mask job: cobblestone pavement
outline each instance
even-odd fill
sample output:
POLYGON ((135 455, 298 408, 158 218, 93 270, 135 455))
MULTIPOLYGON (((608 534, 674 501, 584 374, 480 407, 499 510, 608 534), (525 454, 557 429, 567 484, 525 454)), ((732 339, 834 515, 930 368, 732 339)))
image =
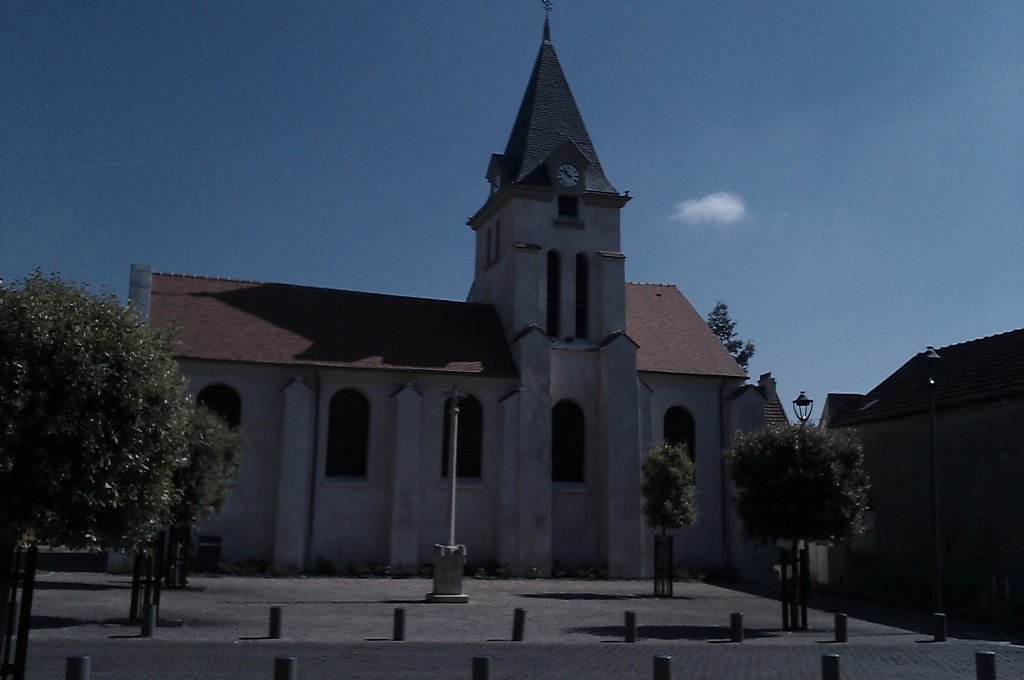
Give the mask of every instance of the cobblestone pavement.
POLYGON ((571 679, 651 678, 654 656, 672 656, 672 678, 820 679, 823 654, 840 654, 841 678, 975 678, 975 650, 994 650, 999 680, 1024 677, 1024 648, 984 638, 984 632, 950 622, 950 639, 943 643, 932 642, 930 618, 862 605, 848 623, 849 642, 834 643, 834 611, 812 609, 807 632, 781 632, 779 602, 744 592, 697 583, 677 583, 673 600, 654 599, 650 581, 466 580, 467 604, 426 604, 423 597, 431 588, 430 580, 301 578, 285 579, 195 577, 185 591, 164 590, 157 634, 141 639, 137 626, 126 626, 131 581, 123 576, 57 573, 41 576, 37 584, 27 677, 36 680, 62 678, 67 656, 89 654, 94 680, 212 678, 230 680, 272 678, 275 656, 296 656, 300 679, 470 678, 473 656, 491 656, 490 678, 571 679), (282 606, 282 639, 267 639, 270 606, 282 606), (511 642, 514 608, 526 609, 525 641, 511 642), (729 642, 731 612, 744 614, 745 641, 729 642), (624 612, 636 612, 639 641, 624 643, 624 612), (405 641, 392 641, 395 608, 405 611, 405 641))

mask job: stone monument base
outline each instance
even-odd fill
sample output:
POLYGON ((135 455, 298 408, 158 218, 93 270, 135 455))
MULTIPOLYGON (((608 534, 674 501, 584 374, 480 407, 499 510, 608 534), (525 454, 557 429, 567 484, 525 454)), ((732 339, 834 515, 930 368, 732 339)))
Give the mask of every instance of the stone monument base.
POLYGON ((433 571, 433 579, 434 587, 432 592, 427 594, 426 601, 434 603, 468 603, 468 596, 462 593, 463 574, 466 561, 466 545, 447 545, 435 544, 434 548, 433 571))

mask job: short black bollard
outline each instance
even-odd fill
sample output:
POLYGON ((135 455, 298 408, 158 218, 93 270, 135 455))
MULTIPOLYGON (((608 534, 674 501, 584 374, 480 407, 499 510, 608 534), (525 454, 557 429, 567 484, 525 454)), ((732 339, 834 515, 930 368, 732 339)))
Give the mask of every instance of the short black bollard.
POLYGON ((986 650, 979 650, 975 652, 976 672, 976 676, 977 680, 996 680, 996 657, 995 652, 986 650))
POLYGON ((153 637, 156 626, 156 608, 151 604, 145 604, 143 607, 141 625, 141 637, 148 638, 153 637))
POLYGON ((653 660, 653 680, 671 680, 671 656, 655 656, 653 660))
POLYGON ((730 638, 731 642, 744 642, 743 616, 742 612, 733 612, 730 616, 730 638))
POLYGON ((394 612, 393 633, 393 641, 405 641, 405 608, 395 608, 394 612))
POLYGON ((472 680, 489 680, 490 672, 490 657, 482 656, 472 658, 472 680))
POLYGON ((840 658, 839 654, 826 654, 822 656, 822 680, 840 680, 840 658))
POLYGON ((844 613, 837 613, 835 616, 835 642, 840 643, 846 643, 848 639, 847 630, 848 616, 844 613))
POLYGON ((935 642, 945 642, 947 639, 947 634, 946 615, 943 613, 933 613, 933 634, 935 642))
POLYGON ((280 639, 282 636, 282 606, 272 606, 270 609, 268 638, 273 639, 280 639))
POLYGON ((91 670, 91 658, 86 655, 67 657, 66 662, 66 667, 65 680, 90 680, 91 670))
POLYGON ((280 656, 275 658, 273 680, 298 680, 297 658, 293 656, 280 656))
POLYGON ((525 623, 526 613, 524 608, 516 608, 514 611, 513 626, 512 641, 524 641, 524 636, 525 623))
POLYGON ((624 624, 625 628, 625 642, 630 643, 635 643, 637 640, 637 631, 636 614, 632 611, 626 611, 624 624))

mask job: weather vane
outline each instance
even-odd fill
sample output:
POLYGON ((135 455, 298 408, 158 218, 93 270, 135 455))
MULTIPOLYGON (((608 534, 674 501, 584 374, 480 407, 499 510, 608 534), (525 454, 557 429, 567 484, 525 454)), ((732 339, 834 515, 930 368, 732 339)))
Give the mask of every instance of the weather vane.
POLYGON ((544 5, 544 11, 548 13, 550 13, 552 9, 553 5, 553 0, 542 0, 542 4, 544 5))

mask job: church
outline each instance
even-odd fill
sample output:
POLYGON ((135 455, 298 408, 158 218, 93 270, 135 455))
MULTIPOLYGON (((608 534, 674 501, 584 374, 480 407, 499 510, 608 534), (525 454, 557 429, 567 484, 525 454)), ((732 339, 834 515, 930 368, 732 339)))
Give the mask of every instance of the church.
POLYGON ((626 283, 620 242, 621 214, 630 200, 606 176, 560 65, 545 21, 542 43, 503 154, 492 154, 487 165, 488 197, 468 222, 475 244, 474 278, 465 302, 154 272, 147 266, 132 266, 130 299, 141 315, 155 325, 173 324, 177 331, 176 357, 194 395, 242 430, 244 453, 225 508, 200 526, 201 539, 220 545, 220 559, 268 561, 290 569, 311 570, 317 564, 383 564, 414 569, 431 562, 434 545, 447 542, 448 456, 455 430, 457 497, 456 542, 467 546, 469 564, 502 564, 509 572, 550 574, 559 567, 595 567, 619 577, 650 576, 653 533, 643 518, 640 465, 653 444, 684 442, 695 462, 699 521, 676 532, 676 562, 695 568, 730 569, 749 578, 766 568, 763 554, 745 541, 732 509, 730 484, 721 456, 736 431, 758 429, 780 409, 769 374, 754 387, 676 286, 626 283), (457 428, 452 426, 453 404, 458 408, 457 428))

